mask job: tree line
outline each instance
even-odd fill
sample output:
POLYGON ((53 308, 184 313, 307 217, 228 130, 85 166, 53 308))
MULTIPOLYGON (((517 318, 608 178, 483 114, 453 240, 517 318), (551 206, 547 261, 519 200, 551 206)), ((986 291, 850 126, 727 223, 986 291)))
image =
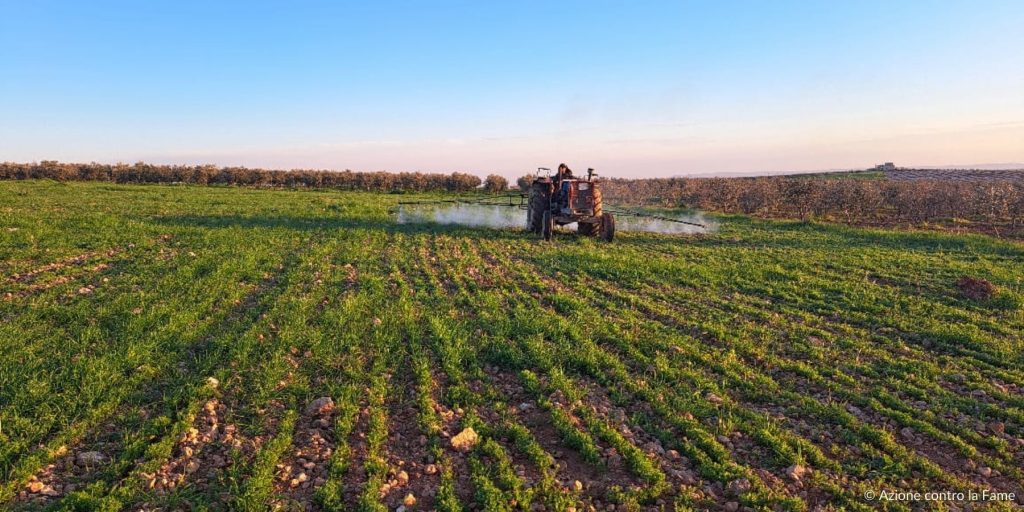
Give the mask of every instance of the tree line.
POLYGON ((210 184, 267 187, 299 187, 388 192, 414 192, 437 191, 460 192, 472 190, 482 185, 481 179, 473 174, 454 172, 450 174, 409 172, 369 172, 306 170, 271 170, 241 167, 221 167, 210 165, 157 165, 140 162, 134 164, 62 163, 51 160, 35 163, 17 163, 7 162, 0 164, 0 179, 12 180, 33 179, 49 179, 59 181, 107 181, 117 183, 180 183, 206 185, 210 184))
MULTIPOLYGON (((818 218, 853 223, 944 222, 960 219, 1024 227, 1024 183, 1007 181, 970 182, 946 180, 835 179, 817 175, 813 177, 780 176, 747 178, 696 178, 602 179, 602 190, 606 201, 624 205, 648 205, 695 208, 709 211, 786 218, 818 218)), ((117 183, 164 183, 211 184, 268 187, 299 187, 386 192, 469 191, 482 186, 491 193, 503 192, 509 185, 504 178, 492 174, 484 181, 469 173, 369 172, 311 170, 271 170, 241 167, 135 164, 66 163, 43 161, 36 163, 0 163, 0 180, 49 179, 59 181, 107 181, 117 183)), ((516 184, 525 188, 529 181, 523 176, 516 184)))
POLYGON ((1024 183, 1008 181, 966 182, 947 180, 912 180, 811 178, 788 176, 741 178, 608 179, 602 182, 603 197, 609 202, 622 204, 688 207, 711 211, 783 218, 818 218, 854 223, 939 222, 966 220, 1024 226, 1024 183))

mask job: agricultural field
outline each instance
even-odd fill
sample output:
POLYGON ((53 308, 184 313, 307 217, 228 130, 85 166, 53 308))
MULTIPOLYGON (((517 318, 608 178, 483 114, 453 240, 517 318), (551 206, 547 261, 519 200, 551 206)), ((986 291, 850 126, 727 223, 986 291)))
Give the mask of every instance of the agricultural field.
POLYGON ((963 492, 989 497, 973 509, 1018 509, 1024 496, 1024 244, 985 236, 871 229, 718 215, 715 233, 686 236, 621 232, 612 244, 566 234, 547 244, 520 230, 394 222, 398 194, 26 180, 0 183, 0 510, 731 510, 960 510, 965 502, 884 500, 882 492, 963 492))

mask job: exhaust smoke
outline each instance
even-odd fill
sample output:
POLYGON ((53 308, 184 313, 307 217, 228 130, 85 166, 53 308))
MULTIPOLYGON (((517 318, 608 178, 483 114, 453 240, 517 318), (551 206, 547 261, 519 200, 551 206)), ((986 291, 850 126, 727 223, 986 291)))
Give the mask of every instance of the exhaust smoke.
POLYGON ((446 225, 459 225, 475 227, 506 228, 526 228, 525 211, 513 207, 477 205, 459 203, 442 205, 399 205, 397 221, 400 224, 430 223, 446 225))
MULTIPOLYGON (((500 229, 511 228, 526 229, 526 212, 518 208, 505 206, 478 205, 461 203, 438 205, 400 205, 397 212, 397 223, 402 224, 432 223, 443 225, 459 225, 473 227, 484 227, 500 229)), ((705 225, 707 228, 658 219, 623 215, 616 215, 616 227, 617 231, 646 232, 675 235, 712 233, 717 230, 717 223, 704 217, 700 211, 689 214, 671 214, 659 211, 659 216, 705 225)))
POLYGON ((708 219, 700 212, 695 212, 691 214, 672 214, 660 212, 660 216, 697 224, 701 224, 706 227, 690 225, 659 219, 644 217, 622 216, 616 215, 616 228, 623 231, 640 232, 647 232, 663 234, 681 235, 714 233, 719 225, 715 221, 708 219))

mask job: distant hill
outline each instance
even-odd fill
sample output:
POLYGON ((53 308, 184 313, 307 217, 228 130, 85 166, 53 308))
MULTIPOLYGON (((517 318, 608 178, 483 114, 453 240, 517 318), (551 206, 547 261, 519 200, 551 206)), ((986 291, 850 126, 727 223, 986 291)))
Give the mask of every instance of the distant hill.
POLYGON ((974 168, 970 169, 956 168, 934 168, 930 169, 901 169, 885 172, 885 177, 891 180, 930 180, 976 182, 1004 181, 1017 182, 1024 182, 1024 168, 1008 169, 988 169, 974 168))
POLYGON ((920 166, 920 168, 935 169, 958 169, 981 170, 1024 170, 1024 163, 990 163, 986 164, 956 165, 934 166, 920 166))
MULTIPOLYGON (((811 170, 769 171, 702 172, 694 172, 675 175, 675 178, 748 177, 765 176, 792 176, 815 177, 855 177, 859 178, 872 177, 882 177, 885 173, 877 170, 872 166, 859 168, 842 168, 811 170)), ((960 170, 983 171, 1024 171, 1024 163, 984 163, 986 164, 949 165, 934 166, 930 165, 900 166, 899 169, 904 170, 910 169, 917 170, 960 170)))

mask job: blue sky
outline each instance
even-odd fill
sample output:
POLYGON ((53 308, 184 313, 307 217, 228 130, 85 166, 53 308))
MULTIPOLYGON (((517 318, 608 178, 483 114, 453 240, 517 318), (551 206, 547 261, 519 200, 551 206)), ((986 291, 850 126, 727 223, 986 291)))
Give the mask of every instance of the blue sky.
POLYGON ((1024 161, 1024 3, 1018 1, 622 2, 586 1, 518 2, 73 2, 0 0, 0 160, 132 161, 342 169, 496 172, 510 176, 565 161, 575 168, 595 167, 610 176, 647 176, 864 167, 887 159, 910 166, 1024 161))

